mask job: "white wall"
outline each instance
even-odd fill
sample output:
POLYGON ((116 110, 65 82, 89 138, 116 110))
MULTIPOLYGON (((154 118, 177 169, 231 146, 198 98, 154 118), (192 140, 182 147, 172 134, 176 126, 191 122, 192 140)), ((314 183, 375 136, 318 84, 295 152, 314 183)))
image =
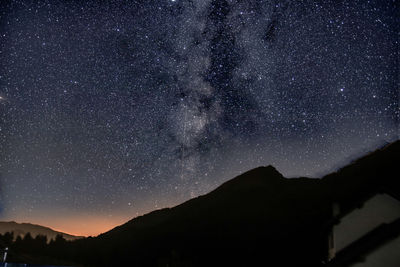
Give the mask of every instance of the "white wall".
POLYGON ((396 238, 396 239, 389 242, 385 244, 381 247, 374 251, 366 257, 364 262, 358 263, 350 266, 353 267, 400 267, 400 237, 396 238))
MULTIPOLYGON (((383 223, 392 223, 395 219, 400 218, 400 202, 397 200, 386 194, 378 194, 364 203, 363 207, 360 209, 356 209, 342 219, 340 223, 334 226, 334 235, 336 252, 338 252, 376 227, 383 223)), ((399 267, 400 263, 396 266, 399 267)))

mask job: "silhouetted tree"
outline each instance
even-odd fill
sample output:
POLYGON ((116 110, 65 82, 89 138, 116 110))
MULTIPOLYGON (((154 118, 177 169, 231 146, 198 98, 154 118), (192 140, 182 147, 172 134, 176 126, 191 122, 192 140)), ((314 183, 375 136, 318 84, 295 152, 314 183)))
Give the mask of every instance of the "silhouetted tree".
POLYGON ((0 236, 1 243, 0 245, 5 246, 10 246, 14 240, 14 233, 12 232, 6 232, 5 234, 1 235, 0 236))
POLYGON ((21 236, 18 235, 15 240, 13 244, 12 245, 16 250, 20 250, 23 246, 23 241, 21 237, 21 236))
POLYGON ((35 238, 35 244, 38 246, 43 247, 47 245, 47 236, 43 235, 37 235, 35 238))
POLYGON ((63 238, 63 236, 59 234, 60 235, 57 235, 55 239, 50 241, 49 246, 48 244, 50 254, 56 258, 61 257, 65 258, 65 253, 67 241, 63 238))
POLYGON ((24 237, 22 241, 22 251, 25 252, 30 252, 34 250, 34 244, 35 246, 34 240, 31 234, 28 231, 24 237))

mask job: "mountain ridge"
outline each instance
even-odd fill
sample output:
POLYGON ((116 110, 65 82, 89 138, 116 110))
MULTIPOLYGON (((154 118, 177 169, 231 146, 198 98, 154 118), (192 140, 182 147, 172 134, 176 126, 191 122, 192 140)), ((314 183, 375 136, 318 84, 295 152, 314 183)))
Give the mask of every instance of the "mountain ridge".
MULTIPOLYGON (((375 192, 378 188, 389 187, 398 188, 399 183, 391 174, 397 169, 396 158, 400 150, 400 140, 361 157, 333 173, 324 176, 320 179, 301 177, 287 179, 272 166, 260 167, 248 171, 224 183, 209 193, 187 201, 172 208, 162 209, 131 220, 120 226, 98 236, 96 242, 104 244, 113 240, 118 240, 123 244, 133 249, 142 250, 139 244, 146 244, 151 240, 156 240, 168 247, 178 247, 183 254, 190 253, 184 244, 186 239, 196 250, 212 239, 214 244, 207 251, 214 260, 222 260, 223 256, 228 254, 229 249, 236 251, 230 244, 235 244, 240 247, 239 252, 246 248, 238 243, 253 242, 261 247, 270 249, 277 255, 283 255, 278 251, 290 250, 298 257, 306 257, 308 250, 318 251, 319 255, 323 255, 326 251, 321 251, 321 246, 316 246, 328 230, 329 219, 332 212, 331 208, 334 201, 341 204, 345 210, 349 210, 360 199, 366 198, 375 192), (218 255, 213 256, 212 251, 223 246, 229 247, 218 255), (261 241, 270 239, 276 246, 267 246, 261 241), (298 240, 310 239, 305 246, 298 240), (170 239, 177 239, 173 245, 167 245, 170 239), (275 231, 270 229, 285 229, 275 231)), ((252 246, 253 251, 258 251, 257 247, 252 246)))
POLYGON ((74 240, 84 238, 83 236, 77 236, 58 231, 52 229, 52 228, 36 224, 28 223, 20 223, 13 221, 0 221, 0 234, 4 234, 7 232, 14 232, 14 239, 18 236, 23 237, 29 232, 33 238, 39 235, 43 235, 47 236, 48 240, 55 239, 57 235, 61 235, 64 239, 69 240, 74 240))
POLYGON ((397 178, 400 149, 400 140, 362 157, 333 173, 324 176, 320 179, 302 177, 287 179, 272 166, 260 167, 250 170, 227 181, 209 193, 189 200, 174 207, 157 210, 135 218, 96 237, 91 237, 66 243, 59 247, 57 252, 49 252, 48 258, 62 259, 73 264, 89 266, 259 266, 260 262, 279 262, 278 266, 321 266, 327 255, 328 247, 327 237, 334 222, 332 204, 339 204, 344 213, 354 208, 372 195, 390 189, 391 193, 400 194, 400 184, 397 178))
MULTIPOLYGON (((186 201, 173 207, 156 210, 132 219, 125 223, 126 224, 134 221, 148 215, 153 215, 166 212, 172 209, 188 205, 194 203, 203 198, 209 195, 213 195, 229 188, 229 190, 235 189, 235 187, 241 187, 244 185, 249 186, 251 190, 254 190, 253 186, 265 186, 267 181, 269 186, 275 184, 279 186, 286 182, 297 183, 297 182, 310 184, 330 184, 332 179, 336 179, 335 177, 342 174, 343 172, 347 172, 353 168, 357 168, 357 164, 361 161, 368 159, 371 155, 375 157, 376 154, 391 148, 400 146, 400 141, 393 142, 395 143, 386 144, 374 151, 372 151, 361 157, 352 161, 351 163, 339 169, 335 172, 326 175, 321 178, 312 178, 306 177, 288 178, 284 177, 276 168, 271 165, 265 166, 260 166, 245 172, 227 181, 208 193, 186 201)), ((100 234, 99 236, 106 234, 114 229, 124 225, 124 224, 114 228, 107 232, 100 234)), ((234 193, 231 190, 230 193, 234 193)))

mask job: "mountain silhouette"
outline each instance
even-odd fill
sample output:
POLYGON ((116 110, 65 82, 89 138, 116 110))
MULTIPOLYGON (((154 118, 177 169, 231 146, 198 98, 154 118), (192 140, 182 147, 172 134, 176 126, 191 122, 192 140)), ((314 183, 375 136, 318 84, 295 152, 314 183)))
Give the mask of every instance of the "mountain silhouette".
POLYGON ((55 239, 57 235, 61 235, 65 240, 75 240, 84 237, 76 236, 56 231, 50 228, 39 225, 27 223, 19 223, 12 221, 8 222, 0 222, 0 234, 4 234, 8 232, 14 232, 14 239, 18 236, 23 237, 28 233, 30 233, 32 237, 36 237, 38 235, 46 236, 48 240, 55 239))
POLYGON ((226 182, 210 193, 190 200, 172 208, 161 209, 133 219, 124 224, 96 237, 82 239, 67 243, 56 252, 49 252, 48 258, 60 258, 73 264, 92 266, 309 266, 322 266, 327 257, 328 245, 327 239, 332 223, 332 203, 339 203, 344 212, 351 210, 363 200, 378 192, 389 191, 393 194, 400 195, 400 188, 398 178, 398 160, 400 153, 400 140, 359 159, 334 173, 327 175, 321 179, 301 178, 286 179, 272 166, 255 168, 226 182))
POLYGON ((272 166, 256 168, 234 178, 208 194, 195 198, 175 207, 158 210, 134 219, 95 238, 78 241, 76 245, 88 248, 82 256, 87 264, 111 266, 121 264, 144 266, 248 266, 252 264, 277 262, 282 266, 319 266, 326 257, 327 247, 326 237, 329 230, 333 202, 340 203, 344 209, 350 209, 362 199, 367 198, 378 190, 385 188, 399 193, 399 183, 396 177, 398 170, 397 162, 400 148, 400 142, 398 141, 364 157, 341 169, 320 179, 300 178, 286 179, 272 166))

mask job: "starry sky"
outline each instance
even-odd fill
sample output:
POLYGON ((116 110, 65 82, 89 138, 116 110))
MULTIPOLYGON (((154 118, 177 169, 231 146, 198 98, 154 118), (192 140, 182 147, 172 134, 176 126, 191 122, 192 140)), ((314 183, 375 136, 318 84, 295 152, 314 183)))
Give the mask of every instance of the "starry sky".
POLYGON ((355 158, 384 144, 399 139, 399 119, 398 8, 396 1, 366 0, 337 1, 321 0, 292 1, 232 0, 41 1, 0 1, 0 220, 38 223, 73 234, 94 235, 152 210, 173 205, 208 192, 232 177, 257 166, 273 164, 286 177, 306 176, 319 177, 348 163, 355 158))

